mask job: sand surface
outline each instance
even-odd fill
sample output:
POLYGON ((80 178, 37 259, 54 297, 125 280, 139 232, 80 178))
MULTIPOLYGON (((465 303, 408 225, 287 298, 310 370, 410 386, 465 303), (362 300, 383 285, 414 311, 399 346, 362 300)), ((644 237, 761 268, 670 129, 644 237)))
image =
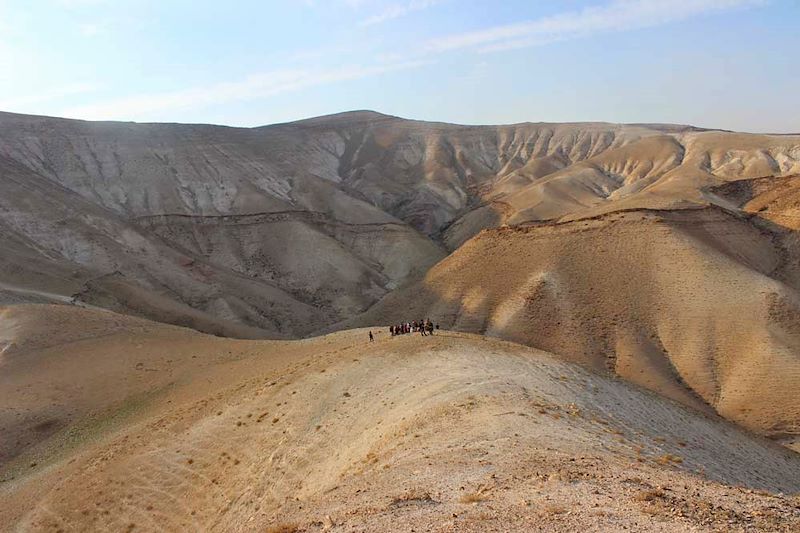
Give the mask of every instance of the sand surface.
POLYGON ((530 531, 622 531, 791 531, 800 527, 800 456, 711 415, 702 414, 622 381, 602 376, 533 348, 446 330, 433 337, 411 335, 394 338, 375 328, 376 342, 368 343, 366 328, 300 341, 230 341, 109 313, 52 306, 17 306, 2 315, 17 346, 2 357, 0 395, 13 400, 2 407, 4 436, 10 429, 24 441, 0 466, 0 521, 13 530, 36 531, 120 530, 301 531, 530 531), (57 420, 54 431, 40 431, 44 420, 57 420), (26 340, 31 331, 49 340, 26 340))

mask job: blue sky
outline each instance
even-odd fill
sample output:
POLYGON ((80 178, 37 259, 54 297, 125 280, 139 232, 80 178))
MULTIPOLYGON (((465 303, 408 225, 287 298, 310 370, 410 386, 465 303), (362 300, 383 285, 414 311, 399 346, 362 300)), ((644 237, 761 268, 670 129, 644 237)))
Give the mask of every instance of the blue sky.
POLYGON ((0 0, 0 110, 78 118, 170 122, 206 122, 245 126, 260 125, 355 109, 370 109, 410 118, 474 124, 550 121, 669 122, 747 131, 800 132, 800 2, 789 0, 563 0, 559 1, 397 0, 240 0, 217 1, 163 0, 0 0))

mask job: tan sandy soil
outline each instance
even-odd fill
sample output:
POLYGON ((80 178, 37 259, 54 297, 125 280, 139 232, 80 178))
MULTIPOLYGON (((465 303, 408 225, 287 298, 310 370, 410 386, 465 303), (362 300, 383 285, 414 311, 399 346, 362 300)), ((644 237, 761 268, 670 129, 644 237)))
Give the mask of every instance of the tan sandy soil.
POLYGON ((574 221, 485 231, 435 266, 421 282, 391 293, 363 316, 340 327, 397 322, 405 316, 432 318, 448 329, 486 334, 534 346, 598 370, 611 372, 699 410, 711 407, 726 418, 790 444, 800 435, 800 401, 796 393, 800 384, 800 328, 800 297, 797 291, 797 251, 793 233, 773 233, 749 219, 717 209, 695 209, 682 211, 629 211, 574 221))
POLYGON ((365 328, 302 341, 229 341, 105 312, 48 306, 17 306, 2 313, 0 333, 10 347, 0 359, 0 396, 12 399, 2 406, 4 436, 9 429, 24 440, 0 468, 0 523, 22 531, 142 530, 281 531, 623 531, 792 531, 800 527, 800 502, 792 495, 800 491, 800 456, 746 432, 713 415, 704 415, 614 378, 605 377, 535 349, 478 336, 442 330, 434 338, 415 335, 392 338, 381 328, 374 343, 367 342, 365 328), (60 428, 37 437, 31 425, 51 416, 60 428))

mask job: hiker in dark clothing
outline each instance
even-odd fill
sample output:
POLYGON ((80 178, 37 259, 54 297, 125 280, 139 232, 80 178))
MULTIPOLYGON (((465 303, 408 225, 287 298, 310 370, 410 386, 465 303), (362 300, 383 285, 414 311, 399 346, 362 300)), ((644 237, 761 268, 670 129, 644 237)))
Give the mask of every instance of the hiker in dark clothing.
POLYGON ((428 335, 433 335, 434 328, 433 324, 429 319, 425 325, 425 328, 427 332, 428 335))
POLYGON ((370 330, 369 333, 369 342, 373 342, 374 341, 374 337, 372 332, 370 330))

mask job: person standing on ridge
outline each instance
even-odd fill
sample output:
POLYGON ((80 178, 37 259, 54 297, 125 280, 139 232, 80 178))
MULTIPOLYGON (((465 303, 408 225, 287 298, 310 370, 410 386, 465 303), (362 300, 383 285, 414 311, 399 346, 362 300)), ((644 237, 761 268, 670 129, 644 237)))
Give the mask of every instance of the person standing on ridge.
POLYGON ((374 337, 372 332, 370 330, 369 333, 369 342, 373 342, 374 341, 374 337))

